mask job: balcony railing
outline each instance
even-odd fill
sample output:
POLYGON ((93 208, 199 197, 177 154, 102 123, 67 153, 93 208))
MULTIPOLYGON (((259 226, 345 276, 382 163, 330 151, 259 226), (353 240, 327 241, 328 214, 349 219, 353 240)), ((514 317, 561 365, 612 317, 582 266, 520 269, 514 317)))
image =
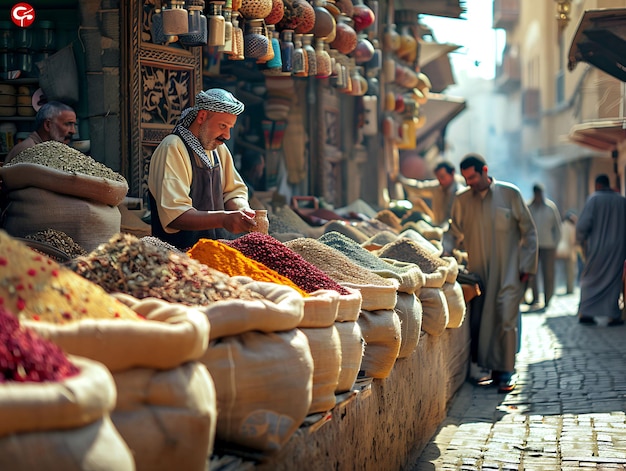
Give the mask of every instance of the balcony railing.
POLYGON ((493 0, 493 28, 499 28, 509 30, 516 26, 519 19, 520 11, 520 0, 493 0))

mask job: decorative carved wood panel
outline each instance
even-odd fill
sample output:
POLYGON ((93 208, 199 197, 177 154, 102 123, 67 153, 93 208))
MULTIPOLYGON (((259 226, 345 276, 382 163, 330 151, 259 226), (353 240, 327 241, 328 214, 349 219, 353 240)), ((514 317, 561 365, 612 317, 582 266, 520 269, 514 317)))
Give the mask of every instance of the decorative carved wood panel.
POLYGON ((197 47, 186 49, 176 43, 170 47, 151 43, 150 26, 154 9, 153 0, 130 0, 124 39, 123 53, 126 54, 123 60, 128 72, 126 79, 124 102, 125 115, 122 125, 122 137, 129 145, 122 147, 128 151, 123 158, 124 164, 128 168, 129 194, 147 200, 147 177, 150 158, 154 149, 159 143, 172 129, 183 109, 193 104, 193 99, 202 86, 201 67, 202 61, 201 48, 197 47))

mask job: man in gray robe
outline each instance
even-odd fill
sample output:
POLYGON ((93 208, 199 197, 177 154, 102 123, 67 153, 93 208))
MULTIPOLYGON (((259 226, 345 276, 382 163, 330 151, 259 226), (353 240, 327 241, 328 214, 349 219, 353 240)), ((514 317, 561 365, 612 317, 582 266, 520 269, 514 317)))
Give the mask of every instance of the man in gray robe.
POLYGON ((478 331, 474 339, 476 355, 474 359, 479 367, 491 370, 491 376, 482 380, 479 384, 497 384, 500 392, 506 393, 514 389, 515 358, 518 348, 519 307, 529 276, 536 273, 538 247, 536 229, 530 212, 518 188, 506 182, 498 182, 488 175, 488 168, 484 158, 476 154, 469 154, 461 161, 460 168, 468 187, 458 192, 452 207, 452 221, 450 232, 457 248, 462 243, 468 254, 468 270, 479 275, 483 283, 482 309, 471 315, 480 315, 478 331))
POLYGON ((587 199, 576 226, 576 240, 582 247, 585 260, 580 282, 579 323, 592 325, 596 323, 593 315, 609 317, 609 326, 617 326, 625 324, 617 301, 623 288, 623 273, 626 256, 626 198, 611 189, 608 176, 604 174, 597 176, 595 182, 595 192, 587 199))

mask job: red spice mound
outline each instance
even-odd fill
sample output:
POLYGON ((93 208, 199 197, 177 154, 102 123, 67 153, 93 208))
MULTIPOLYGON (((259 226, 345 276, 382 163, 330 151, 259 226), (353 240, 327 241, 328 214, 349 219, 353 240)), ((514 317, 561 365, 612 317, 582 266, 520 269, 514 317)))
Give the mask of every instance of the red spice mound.
POLYGON ((21 328, 16 317, 0 305, 0 383, 8 381, 27 382, 59 381, 71 376, 76 375, 79 371, 78 367, 71 363, 59 346, 41 337, 29 330, 21 328))
POLYGON ((296 252, 292 250, 283 243, 271 236, 258 232, 252 232, 234 240, 222 241, 238 250, 246 256, 259 262, 288 278, 304 291, 310 293, 320 289, 333 290, 344 296, 351 293, 317 267, 309 262, 296 252))

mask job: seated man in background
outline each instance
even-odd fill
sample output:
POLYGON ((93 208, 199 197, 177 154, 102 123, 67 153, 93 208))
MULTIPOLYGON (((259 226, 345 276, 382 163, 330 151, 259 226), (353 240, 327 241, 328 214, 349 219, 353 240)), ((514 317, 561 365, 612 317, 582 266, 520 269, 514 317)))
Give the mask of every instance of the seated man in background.
POLYGON ((52 101, 41 106, 36 115, 35 122, 35 130, 23 141, 15 145, 9 152, 5 158, 4 163, 6 164, 21 152, 26 149, 47 141, 57 141, 69 145, 76 130, 77 119, 75 111, 69 106, 63 103, 56 101, 52 101))

